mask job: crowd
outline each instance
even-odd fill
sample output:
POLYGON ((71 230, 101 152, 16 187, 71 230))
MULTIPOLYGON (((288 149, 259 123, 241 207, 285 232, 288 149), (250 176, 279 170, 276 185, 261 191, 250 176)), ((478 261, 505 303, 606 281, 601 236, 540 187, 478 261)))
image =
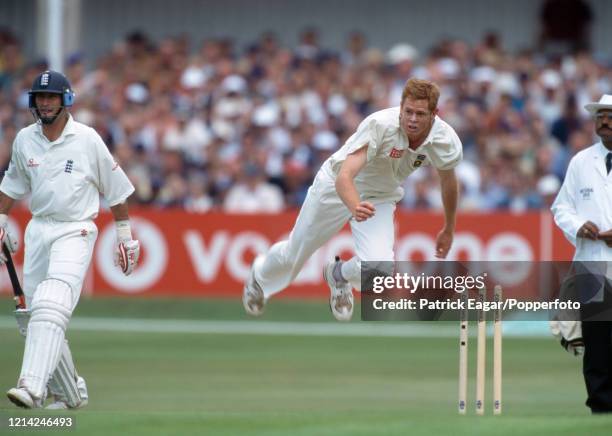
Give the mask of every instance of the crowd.
MULTIPOLYGON (((212 39, 196 44, 183 35, 154 42, 144 33, 133 32, 98 59, 88 59, 86 54, 72 54, 67 60, 65 71, 76 93, 73 117, 97 129, 136 187, 132 203, 162 208, 177 207, 200 213, 215 209, 230 212, 275 212, 299 206, 320 164, 343 143, 367 114, 399 103, 402 87, 409 76, 433 80, 441 87, 440 116, 456 129, 464 145, 464 162, 457 168, 462 190, 460 211, 508 210, 517 212, 548 207, 559 188, 570 157, 595 141, 593 124, 583 106, 611 90, 611 59, 597 59, 587 52, 566 56, 546 56, 537 51, 508 52, 497 34, 485 34, 481 42, 472 46, 461 40, 441 40, 426 52, 419 52, 408 43, 399 43, 387 50, 369 46, 365 35, 357 31, 349 35, 345 47, 337 52, 321 46, 316 28, 302 31, 297 48, 288 48, 272 33, 265 33, 247 47, 239 47, 230 39, 212 39)), ((18 41, 7 31, 0 32, 0 167, 6 169, 15 132, 33 120, 28 110, 27 91, 34 77, 45 68, 44 62, 25 59, 18 41)), ((402 206, 411 209, 441 209, 441 202, 435 172, 426 167, 407 178, 402 206)))

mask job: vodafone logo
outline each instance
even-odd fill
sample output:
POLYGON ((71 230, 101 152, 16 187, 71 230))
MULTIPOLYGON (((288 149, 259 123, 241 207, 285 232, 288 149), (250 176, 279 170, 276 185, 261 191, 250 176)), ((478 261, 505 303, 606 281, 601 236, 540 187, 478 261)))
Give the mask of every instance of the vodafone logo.
MULTIPOLYGON (((524 237, 517 233, 511 232, 504 232, 495 235, 485 243, 482 238, 471 232, 458 232, 454 238, 453 245, 446 260, 493 261, 532 261, 534 257, 531 245, 524 237)), ((435 238, 426 233, 415 232, 401 238, 396 245, 396 261, 403 261, 415 260, 434 261, 435 245, 435 238)))
MULTIPOLYGON (((521 235, 514 232, 504 232, 497 234, 485 242, 473 232, 458 232, 455 236, 452 248, 446 260, 451 261, 456 260, 500 262, 500 269, 491 271, 491 277, 499 284, 509 286, 520 283, 530 274, 532 267, 530 262, 534 260, 533 246, 521 235)), ((414 233, 400 239, 396 245, 396 261, 403 261, 415 260, 434 261, 435 245, 435 238, 425 233, 414 233)))
MULTIPOLYGON (((183 232, 182 244, 177 244, 171 250, 186 250, 192 268, 198 281, 204 285, 215 283, 225 271, 233 281, 240 284, 247 278, 250 268, 249 253, 265 253, 274 242, 256 231, 246 231, 233 234, 220 230, 205 237, 198 230, 188 229, 183 232)), ((133 294, 147 291, 159 281, 171 266, 168 257, 170 249, 163 233, 156 225, 142 218, 134 218, 132 222, 135 238, 139 238, 143 252, 148 254, 128 278, 113 263, 113 255, 116 248, 116 234, 114 224, 107 225, 101 234, 96 251, 95 261, 99 272, 108 283, 121 292, 133 294)), ((500 233, 485 242, 473 232, 458 232, 455 237, 452 250, 446 260, 493 261, 519 261, 511 263, 513 270, 502 269, 490 272, 498 284, 507 285, 519 283, 528 276, 531 270, 529 263, 534 257, 530 243, 519 234, 512 232, 500 233)), ((347 259, 354 255, 354 242, 350 232, 341 232, 318 250, 307 260, 293 283, 297 285, 317 285, 322 282, 321 267, 337 254, 347 259)), ((399 238, 395 247, 395 259, 399 261, 422 260, 427 261, 436 260, 433 255, 435 251, 435 237, 425 233, 414 232, 399 238)), ((279 239, 287 239, 285 235, 279 239)))

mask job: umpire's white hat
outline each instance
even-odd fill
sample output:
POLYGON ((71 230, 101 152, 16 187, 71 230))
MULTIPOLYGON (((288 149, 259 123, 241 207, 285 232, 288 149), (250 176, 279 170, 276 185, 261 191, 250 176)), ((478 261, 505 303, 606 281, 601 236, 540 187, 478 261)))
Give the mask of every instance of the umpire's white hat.
POLYGON ((598 111, 602 109, 612 110, 612 95, 608 94, 604 94, 601 98, 597 103, 593 102, 585 105, 585 109, 593 115, 598 111))

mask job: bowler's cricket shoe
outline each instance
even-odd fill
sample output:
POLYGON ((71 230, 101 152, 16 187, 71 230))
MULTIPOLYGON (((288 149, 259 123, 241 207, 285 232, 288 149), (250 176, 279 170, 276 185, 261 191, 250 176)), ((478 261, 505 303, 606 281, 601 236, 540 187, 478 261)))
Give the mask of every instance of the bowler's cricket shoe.
POLYGON ((334 261, 330 261, 323 269, 323 276, 330 289, 330 308, 333 315, 338 321, 350 321, 353 313, 354 299, 351 285, 346 281, 338 281, 334 278, 333 273, 335 267, 340 265, 341 261, 338 256, 334 261))
POLYGON ((9 400, 17 406, 23 408, 27 409, 40 408, 42 403, 41 404, 41 400, 34 398, 25 388, 21 387, 16 387, 11 389, 7 392, 7 396, 9 400))
POLYGON ((257 259, 255 259, 248 278, 244 285, 243 294, 243 305, 247 314, 257 317, 262 315, 264 311, 266 300, 262 289, 255 279, 254 272, 254 266, 257 259))

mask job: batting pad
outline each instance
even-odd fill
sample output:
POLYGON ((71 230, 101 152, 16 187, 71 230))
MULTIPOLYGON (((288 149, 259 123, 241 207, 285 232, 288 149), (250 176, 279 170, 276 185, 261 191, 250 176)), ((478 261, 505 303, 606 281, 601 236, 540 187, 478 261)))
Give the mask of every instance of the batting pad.
MULTIPOLYGON (((82 401, 83 398, 87 396, 86 387, 79 391, 78 380, 78 375, 75 368, 71 352, 67 341, 65 339, 61 348, 59 361, 56 369, 50 378, 48 384, 49 392, 57 398, 64 402, 70 407, 78 407, 82 401)), ((30 317, 30 309, 16 309, 15 314, 20 334, 25 338, 27 335, 27 330, 30 317)), ((85 386, 84 381, 81 385, 85 386)))
POLYGON ((44 395, 47 382, 57 366, 67 326, 71 315, 72 300, 72 290, 66 282, 54 279, 47 279, 39 284, 34 293, 31 309, 31 316, 28 326, 22 369, 20 375, 19 386, 25 387, 34 397, 41 399, 44 395))
POLYGON ((59 400, 63 401, 71 408, 77 408, 81 403, 82 397, 77 384, 78 377, 70 349, 66 340, 64 340, 61 347, 60 357, 56 368, 48 382, 49 391, 59 400))

